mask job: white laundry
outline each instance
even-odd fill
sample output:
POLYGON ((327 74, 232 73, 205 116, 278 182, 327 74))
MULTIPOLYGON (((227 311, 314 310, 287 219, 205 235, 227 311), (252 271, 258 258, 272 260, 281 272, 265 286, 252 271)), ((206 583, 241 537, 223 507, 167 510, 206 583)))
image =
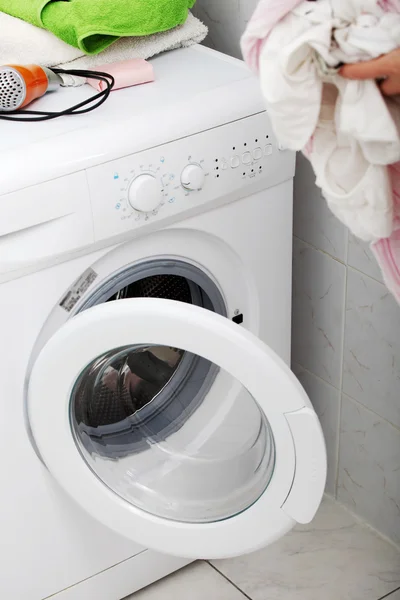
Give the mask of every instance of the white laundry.
POLYGON ((260 54, 260 78, 268 109, 275 132, 280 142, 287 147, 296 150, 303 149, 308 143, 307 154, 315 171, 317 184, 321 189, 333 213, 352 230, 355 235, 365 240, 375 240, 388 237, 393 230, 393 200, 387 165, 400 161, 400 106, 394 101, 383 97, 375 81, 350 81, 338 76, 337 69, 341 63, 352 63, 375 58, 400 46, 400 15, 382 11, 377 0, 319 0, 315 2, 304 1, 276 25, 266 40, 260 54))

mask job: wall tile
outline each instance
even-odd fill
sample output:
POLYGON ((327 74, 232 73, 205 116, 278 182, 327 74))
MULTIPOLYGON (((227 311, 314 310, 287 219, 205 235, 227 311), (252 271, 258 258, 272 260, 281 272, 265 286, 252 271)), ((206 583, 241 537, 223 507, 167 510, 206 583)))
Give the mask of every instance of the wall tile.
POLYGON ((195 15, 206 23, 209 28, 209 35, 205 42, 208 45, 233 56, 241 58, 241 54, 239 40, 254 9, 259 0, 234 0, 218 2, 214 0, 202 0, 195 5, 193 12, 195 15))
POLYGON ((341 222, 330 211, 325 200, 322 196, 320 189, 315 184, 315 176, 309 162, 302 154, 298 152, 296 163, 296 175, 294 185, 294 234, 299 238, 320 249, 341 261, 344 262, 346 257, 347 230, 341 222))
POLYGON ((325 438, 327 450, 328 468, 326 490, 330 495, 335 495, 336 491, 337 458, 338 450, 338 434, 340 399, 340 391, 302 368, 299 365, 293 364, 292 369, 305 389, 321 422, 325 438))
POLYGON ((293 273, 293 320, 292 343, 292 360, 336 387, 340 388, 342 353, 342 344, 344 311, 345 266, 323 253, 294 238, 293 273))
POLYGON ((355 512, 363 517, 373 526, 396 543, 400 544, 400 430, 396 428, 347 397, 343 395, 341 422, 338 499, 346 504, 355 512))
POLYGON ((205 22, 208 27, 209 31, 205 44, 237 58, 241 58, 239 41, 246 24, 240 13, 241 3, 237 0, 232 0, 229 2, 216 2, 213 0, 203 0, 195 5, 193 12, 198 18, 205 22))
POLYGON ((348 256, 347 262, 349 266, 351 266, 365 274, 366 274, 382 282, 383 280, 381 272, 377 262, 370 249, 369 244, 357 238, 349 233, 348 256))
POLYGON ((400 308, 384 285, 349 268, 348 273, 343 378, 343 392, 360 402, 395 425, 400 426, 400 308))

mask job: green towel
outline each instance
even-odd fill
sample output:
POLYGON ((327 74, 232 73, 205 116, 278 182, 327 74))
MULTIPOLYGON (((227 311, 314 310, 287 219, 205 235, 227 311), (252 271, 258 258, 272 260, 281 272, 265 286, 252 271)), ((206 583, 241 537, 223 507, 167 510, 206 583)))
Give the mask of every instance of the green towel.
POLYGON ((97 54, 121 37, 148 35, 168 30, 185 22, 188 14, 188 9, 194 5, 195 0, 38 0, 0 0, 0 11, 48 30, 67 43, 80 49, 87 54, 97 54))

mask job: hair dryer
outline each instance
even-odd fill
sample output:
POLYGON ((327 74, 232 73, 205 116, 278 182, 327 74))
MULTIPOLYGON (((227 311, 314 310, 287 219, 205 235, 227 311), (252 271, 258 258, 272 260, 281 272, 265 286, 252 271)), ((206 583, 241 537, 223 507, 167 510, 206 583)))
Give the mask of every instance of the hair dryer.
POLYGON ((35 65, 27 65, 25 66, 13 65, 0 66, 0 112, 8 112, 17 110, 27 105, 47 92, 56 89, 63 81, 60 75, 48 68, 35 65))

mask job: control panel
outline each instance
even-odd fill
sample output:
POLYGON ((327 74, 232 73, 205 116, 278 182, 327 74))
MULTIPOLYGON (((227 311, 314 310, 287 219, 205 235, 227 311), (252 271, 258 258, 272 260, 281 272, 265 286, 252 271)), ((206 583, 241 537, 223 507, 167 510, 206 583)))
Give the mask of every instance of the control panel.
POLYGON ((294 154, 279 146, 272 132, 266 112, 151 149, 88 169, 87 174, 94 221, 95 240, 100 240, 144 226, 152 222, 161 221, 179 215, 180 217, 196 208, 209 205, 209 209, 230 198, 234 200, 264 188, 271 187, 294 176, 294 154))

